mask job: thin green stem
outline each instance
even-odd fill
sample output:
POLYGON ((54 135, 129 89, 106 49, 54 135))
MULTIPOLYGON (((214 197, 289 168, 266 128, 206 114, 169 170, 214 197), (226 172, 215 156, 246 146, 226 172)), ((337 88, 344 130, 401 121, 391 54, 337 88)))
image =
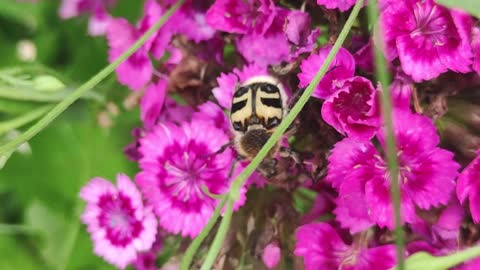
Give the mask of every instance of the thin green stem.
MULTIPOLYGON (((379 46, 375 46, 375 59, 376 75, 383 89, 381 102, 383 119, 386 129, 386 152, 388 163, 389 174, 391 179, 391 186, 390 190, 394 208, 395 232, 394 230, 397 255, 398 269, 403 270, 404 268, 404 246, 405 244, 401 221, 400 198, 400 192, 398 180, 398 165, 396 143, 392 119, 392 104, 390 92, 388 86, 389 86, 390 76, 387 65, 382 52, 379 46)), ((377 24, 378 18, 377 0, 370 0, 368 7, 368 16, 371 24, 381 28, 381 24, 377 24)), ((382 29, 380 29, 379 33, 382 33, 382 29)))
POLYGON ((125 52, 121 55, 113 62, 103 69, 93 77, 78 88, 60 102, 50 111, 34 125, 25 132, 11 141, 4 145, 0 146, 0 155, 11 151, 37 134, 47 126, 73 103, 85 93, 94 87, 109 75, 124 61, 136 51, 156 32, 160 29, 160 28, 185 1, 186 0, 178 0, 156 23, 125 52))
POLYGON ((212 229, 216 222, 220 214, 220 213, 224 206, 226 201, 226 197, 224 197, 216 208, 212 216, 207 224, 203 229, 199 235, 195 238, 186 251, 182 261, 180 270, 189 270, 190 265, 196 252, 204 240, 208 235, 212 229))
POLYGON ((208 252, 205 260, 200 270, 208 270, 212 269, 212 266, 222 246, 230 224, 233 212, 233 207, 234 201, 228 199, 225 213, 216 235, 212 243, 208 252))
POLYGON ((445 269, 449 269, 461 263, 475 258, 480 257, 480 246, 476 246, 445 256, 436 258, 438 261, 438 265, 445 266, 445 269))
POLYGON ((10 130, 18 128, 42 116, 47 112, 54 106, 52 105, 46 105, 33 110, 29 112, 10 120, 4 122, 0 122, 0 135, 1 135, 10 130))
POLYGON ((363 4, 363 0, 357 0, 355 5, 339 36, 317 74, 307 87, 299 100, 285 118, 256 156, 234 181, 229 191, 227 201, 227 207, 220 225, 217 234, 204 262, 201 269, 205 270, 210 269, 220 249, 226 235, 233 211, 233 204, 239 197, 241 188, 247 179, 253 172, 286 130, 297 116, 306 103, 321 80, 326 73, 330 65, 346 38, 363 4))

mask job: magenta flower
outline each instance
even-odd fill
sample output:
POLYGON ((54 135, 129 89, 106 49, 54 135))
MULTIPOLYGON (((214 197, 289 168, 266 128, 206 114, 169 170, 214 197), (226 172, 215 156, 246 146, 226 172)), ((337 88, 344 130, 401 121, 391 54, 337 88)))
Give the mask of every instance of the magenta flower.
POLYGON ((333 127, 340 133, 356 139, 371 139, 377 131, 380 125, 380 118, 377 101, 378 97, 378 92, 369 80, 362 77, 354 77, 338 83, 337 91, 326 99, 321 109, 322 117, 327 123, 333 127))
POLYGON ((328 9, 334 9, 338 8, 341 11, 346 11, 352 7, 355 3, 357 1, 353 0, 337 0, 333 1, 327 0, 317 0, 317 4, 325 6, 328 9))
POLYGON ((94 253, 102 257, 108 262, 122 269, 135 261, 139 252, 149 250, 154 242, 157 231, 157 221, 150 207, 144 207, 141 195, 137 188, 126 175, 120 174, 117 177, 117 187, 105 179, 97 177, 92 179, 80 192, 80 197, 87 203, 86 208, 82 216, 83 223, 87 225, 87 229, 91 235, 92 240, 94 244, 94 253))
POLYGON ((278 64, 289 59, 290 53, 290 45, 286 37, 282 31, 270 31, 265 34, 255 34, 245 35, 237 40, 237 48, 239 52, 248 62, 261 66, 265 66, 278 64))
MULTIPOLYGON (((353 77, 355 70, 355 61, 352 55, 345 48, 340 48, 340 49, 330 66, 328 71, 322 79, 313 93, 313 96, 324 100, 336 91, 336 85, 339 81, 353 77)), ((310 55, 307 59, 303 60, 300 67, 301 71, 298 75, 299 81, 300 79, 299 87, 305 87, 309 84, 316 74, 325 60, 331 49, 331 45, 327 47, 323 48, 316 54, 310 55)))
POLYGON ((285 34, 290 42, 296 45, 299 45, 305 43, 311 31, 310 30, 311 19, 308 13, 298 10, 294 10, 289 12, 284 26, 284 30, 285 34))
POLYGON ((417 82, 432 79, 449 70, 465 73, 470 71, 472 54, 470 44, 470 36, 471 20, 469 16, 458 11, 451 11, 446 8, 436 4, 431 0, 420 1, 412 0, 388 1, 384 0, 380 21, 381 19, 386 45, 386 55, 389 60, 393 60, 398 57, 404 72, 412 77, 417 82))
POLYGON ((206 121, 212 122, 213 125, 218 128, 224 130, 224 132, 228 134, 231 130, 231 124, 225 112, 216 104, 210 101, 208 101, 198 106, 198 112, 193 113, 192 117, 196 119, 203 119, 206 121))
POLYGON ((472 68, 479 74, 480 74, 480 27, 474 27, 472 30, 472 40, 471 44, 474 55, 472 68))
POLYGON ((89 34, 94 36, 103 35, 110 16, 107 12, 107 9, 115 4, 116 0, 63 0, 61 6, 59 10, 59 14, 61 18, 66 19, 78 16, 85 14, 89 14, 91 16, 89 22, 88 30, 89 34))
MULTIPOLYGON (((399 181, 401 193, 401 209, 403 222, 411 223, 416 221, 415 208, 426 209, 446 204, 449 200, 455 186, 455 179, 458 174, 459 165, 453 160, 453 153, 437 147, 439 139, 434 126, 430 119, 407 111, 395 111, 394 116, 394 124, 397 143, 399 166, 399 181)), ((353 139, 347 138, 335 145, 329 160, 327 180, 333 184, 339 192, 336 212, 338 221, 353 232, 363 229, 373 222, 382 227, 393 228, 393 208, 390 197, 390 178, 388 177, 386 161, 371 142, 357 142, 353 139), (340 159, 341 155, 345 156, 344 160, 340 159), (361 220, 363 225, 359 225, 361 220)), ((382 129, 376 135, 383 148, 385 144, 384 130, 382 129)))
POLYGON ((245 81, 251 77, 258 75, 268 75, 267 68, 251 64, 253 65, 244 66, 240 71, 237 67, 230 73, 222 73, 217 79, 218 86, 212 90, 213 94, 221 106, 226 109, 230 109, 233 96, 233 92, 240 83, 245 81))
POLYGON ((297 240, 294 255, 304 257, 305 270, 315 270, 319 269, 330 270, 335 270, 339 269, 348 270, 360 270, 364 269, 377 270, 385 270, 389 269, 395 265, 395 249, 394 245, 387 245, 368 248, 366 243, 358 245, 348 245, 341 239, 336 230, 326 223, 312 223, 300 227, 296 230, 295 237, 297 240))
POLYGON ((197 43, 201 41, 207 40, 211 38, 215 35, 216 30, 209 25, 206 20, 206 9, 202 6, 206 5, 200 2, 196 1, 191 1, 184 4, 180 10, 174 16, 175 23, 177 24, 178 32, 197 43))
POLYGON ((245 1, 229 0, 216 0, 215 2, 206 13, 206 22, 212 27, 218 30, 231 33, 248 34, 253 33, 261 35, 265 33, 272 23, 276 15, 276 9, 273 0, 249 0, 245 1))
POLYGON ((159 80, 156 84, 152 83, 147 88, 145 94, 142 98, 140 104, 140 110, 141 112, 140 117, 143 123, 146 130, 151 130, 156 123, 162 109, 165 99, 167 92, 166 88, 167 86, 167 81, 163 80, 159 80))
POLYGON ((281 258, 281 250, 277 243, 270 243, 265 247, 262 255, 262 259, 265 265, 268 269, 272 269, 276 267, 281 258))
POLYGON ((457 181, 457 197, 463 205, 468 197, 470 209, 472 217, 475 223, 480 223, 480 150, 477 151, 477 156, 461 173, 457 181))
POLYGON ((139 150, 142 156, 139 162, 141 172, 136 176, 136 180, 146 198, 153 206, 162 228, 169 232, 194 237, 200 232, 211 216, 218 201, 205 194, 202 188, 204 186, 211 192, 215 194, 224 194, 230 185, 228 176, 233 158, 233 150, 227 149, 222 153, 214 154, 222 145, 229 142, 229 138, 223 130, 217 128, 210 123, 201 119, 192 119, 191 123, 183 122, 178 126, 170 122, 160 123, 140 141, 141 146, 139 150))
POLYGON ((167 96, 165 100, 164 105, 160 114, 159 119, 156 121, 160 123, 166 122, 170 122, 174 123, 179 124, 185 121, 189 121, 192 117, 194 110, 190 106, 178 104, 173 98, 167 96))

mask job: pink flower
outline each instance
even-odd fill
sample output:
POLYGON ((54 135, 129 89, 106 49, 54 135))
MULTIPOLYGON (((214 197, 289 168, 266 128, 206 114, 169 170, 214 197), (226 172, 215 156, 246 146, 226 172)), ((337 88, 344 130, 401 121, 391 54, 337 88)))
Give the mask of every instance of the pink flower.
POLYGON ((142 156, 139 162, 141 172, 136 176, 136 180, 147 200, 152 204, 160 222, 160 226, 169 232, 194 237, 199 233, 208 221, 214 210, 218 201, 206 195, 203 190, 204 185, 212 194, 224 194, 230 185, 228 177, 233 159, 233 153, 231 149, 226 149, 223 153, 214 154, 223 145, 230 141, 224 131, 201 119, 192 119, 192 123, 183 122, 178 126, 170 122, 160 123, 140 141, 141 146, 139 150, 142 156))
POLYGON ((472 30, 472 40, 471 44, 474 55, 472 68, 475 71, 479 74, 480 74, 480 27, 474 27, 472 30))
POLYGON ((461 173, 457 181, 457 197, 463 205, 468 198, 471 214, 473 219, 475 223, 480 223, 480 150, 477 151, 477 156, 461 173))
POLYGON ((348 245, 341 239, 336 230, 326 223, 311 223, 313 224, 303 225, 296 230, 295 237, 297 240, 294 255, 304 257, 305 270, 315 270, 319 269, 330 270, 344 269, 342 270, 360 270, 364 269, 377 270, 385 270, 389 269, 395 265, 395 249, 394 245, 385 245, 372 248, 368 248, 366 243, 358 245, 348 245))
POLYGON ((283 32, 279 31, 275 31, 273 32, 268 32, 265 34, 255 34, 245 35, 237 40, 237 48, 241 55, 249 62, 260 66, 264 66, 278 64, 289 59, 290 53, 290 45, 283 32))
POLYGON ((182 122, 190 120, 194 111, 190 106, 178 104, 173 98, 167 96, 165 100, 164 105, 160 114, 159 119, 156 121, 160 123, 166 122, 170 122, 178 124, 182 122))
MULTIPOLYGON (((455 179, 458 174, 459 165, 453 160, 453 154, 438 147, 439 139, 434 126, 430 119, 423 116, 413 114, 407 111, 395 111, 394 116, 395 135, 397 142, 399 169, 399 181, 401 193, 401 202, 402 222, 413 223, 416 219, 415 208, 426 209, 447 204, 455 187, 455 179)), ((371 223, 375 223, 382 227, 393 228, 393 208, 390 197, 390 179, 388 175, 386 161, 371 142, 357 142, 350 138, 346 138, 333 149, 328 167, 329 175, 326 179, 333 184, 339 192, 336 212, 338 221, 353 232, 363 229, 371 223), (339 158, 342 154, 346 157, 343 161, 339 158)), ((376 135, 383 149, 385 146, 385 134, 383 129, 376 135)))
POLYGON ((308 13, 298 10, 294 10, 289 12, 285 22, 284 29, 285 34, 290 42, 296 45, 299 45, 305 43, 311 31, 310 30, 311 19, 308 13))
POLYGON ((116 0, 63 0, 61 6, 59 10, 59 14, 61 18, 66 19, 82 15, 83 14, 89 14, 91 17, 89 23, 88 31, 91 35, 96 36, 104 34, 107 23, 110 17, 106 10, 115 4, 116 0))
POLYGON ((262 259, 264 263, 268 269, 272 269, 276 267, 276 266, 280 260, 281 256, 281 252, 280 248, 277 243, 269 243, 265 248, 262 255, 262 259))
POLYGON ((218 86, 212 90, 213 94, 221 106, 226 109, 230 109, 234 91, 239 84, 245 81, 251 77, 258 75, 268 75, 267 68, 251 64, 243 67, 240 71, 237 67, 230 73, 222 73, 217 79, 218 86))
POLYGON ((92 240, 94 244, 94 252, 110 263, 122 269, 123 269, 129 264, 135 261, 139 252, 149 250, 154 242, 157 231, 157 221, 150 207, 144 207, 141 195, 137 188, 126 175, 120 174, 117 177, 117 187, 105 179, 97 177, 92 179, 80 192, 80 197, 87 203, 86 208, 82 216, 83 223, 87 225, 87 229, 91 235, 92 240))
POLYGON ((215 2, 206 13, 206 22, 213 28, 226 32, 244 34, 256 33, 261 35, 265 33, 272 23, 276 15, 276 10, 273 0, 249 0, 245 1, 229 0, 216 0, 215 2))
POLYGON ((335 0, 333 1, 329 0, 317 0, 317 4, 325 6, 328 9, 335 9, 337 8, 341 11, 346 11, 352 7, 354 5, 356 1, 354 0, 335 0))
POLYGON ((142 98, 140 104, 140 109, 141 113, 140 117, 143 123, 146 130, 151 130, 156 123, 162 109, 165 100, 166 94, 167 81, 163 80, 159 80, 156 84, 152 83, 147 88, 145 94, 142 98))
MULTIPOLYGON (((353 77, 355 70, 355 61, 352 55, 345 48, 340 48, 340 49, 336 56, 329 67, 329 71, 324 76, 315 90, 312 96, 322 99, 324 99, 328 97, 336 91, 336 87, 337 82, 346 79, 353 77)), ((300 79, 299 87, 306 87, 314 77, 322 65, 331 49, 331 45, 327 47, 323 48, 316 54, 310 55, 307 59, 303 60, 300 67, 301 71, 298 75, 299 81, 300 79)))
POLYGON ((230 133, 231 128, 230 127, 230 121, 227 116, 225 112, 216 104, 210 101, 208 101, 198 106, 198 112, 193 113, 192 117, 196 119, 203 119, 206 121, 212 122, 217 128, 224 130, 227 134, 230 133))
POLYGON ((471 18, 467 15, 458 11, 451 11, 444 7, 437 5, 431 0, 420 1, 410 0, 389 1, 384 0, 380 21, 381 19, 386 45, 386 55, 389 60, 393 60, 398 57, 405 73, 409 75, 417 82, 432 79, 449 70, 456 72, 465 73, 470 71, 472 54, 469 42, 470 38, 471 18))
POLYGON ((377 102, 379 92, 375 89, 370 81, 362 77, 354 77, 339 83, 337 91, 326 99, 321 109, 322 117, 327 123, 333 127, 340 133, 356 139, 371 139, 377 131, 380 125, 380 117, 377 102))
POLYGON ((201 2, 195 1, 185 3, 180 10, 175 15, 175 23, 177 23, 178 31, 180 33, 197 43, 201 41, 207 40, 211 38, 215 35, 216 30, 206 23, 206 11, 205 4, 201 2))

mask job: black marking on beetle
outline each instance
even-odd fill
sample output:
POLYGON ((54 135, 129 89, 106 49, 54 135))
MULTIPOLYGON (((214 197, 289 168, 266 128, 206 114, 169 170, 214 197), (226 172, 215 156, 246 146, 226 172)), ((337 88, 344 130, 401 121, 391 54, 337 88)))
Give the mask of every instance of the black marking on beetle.
POLYGON ((236 121, 232 123, 232 125, 234 129, 234 130, 239 131, 244 131, 244 128, 241 122, 236 121))
POLYGON ((266 125, 267 128, 270 129, 275 127, 279 125, 281 120, 276 117, 270 117, 272 118, 268 118, 266 125))
POLYGON ((243 87, 241 87, 237 89, 234 93, 234 97, 240 97, 247 93, 248 92, 250 88, 245 86, 243 87))
POLYGON ((270 83, 259 83, 258 86, 258 90, 259 88, 262 92, 269 93, 278 93, 280 92, 279 88, 275 85, 270 83))
POLYGON ((246 106, 247 103, 247 99, 240 101, 232 104, 231 110, 231 114, 233 114, 238 111, 242 109, 246 106))
POLYGON ((263 105, 276 108, 282 108, 282 103, 280 98, 261 98, 261 101, 263 105))

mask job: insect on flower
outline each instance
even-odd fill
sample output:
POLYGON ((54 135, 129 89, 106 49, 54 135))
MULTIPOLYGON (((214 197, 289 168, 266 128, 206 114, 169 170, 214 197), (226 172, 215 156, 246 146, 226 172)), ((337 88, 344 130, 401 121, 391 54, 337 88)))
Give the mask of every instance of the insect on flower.
MULTIPOLYGON (((287 96, 283 87, 280 82, 273 77, 269 76, 256 76, 247 80, 236 89, 233 96, 230 115, 234 136, 235 134, 234 145, 240 156, 248 160, 253 159, 273 133, 275 129, 281 122, 287 110, 287 96)), ((258 170, 268 178, 276 175, 276 163, 275 154, 280 150, 281 154, 288 156, 292 156, 292 150, 281 148, 277 143, 270 151, 260 165, 258 170)))

